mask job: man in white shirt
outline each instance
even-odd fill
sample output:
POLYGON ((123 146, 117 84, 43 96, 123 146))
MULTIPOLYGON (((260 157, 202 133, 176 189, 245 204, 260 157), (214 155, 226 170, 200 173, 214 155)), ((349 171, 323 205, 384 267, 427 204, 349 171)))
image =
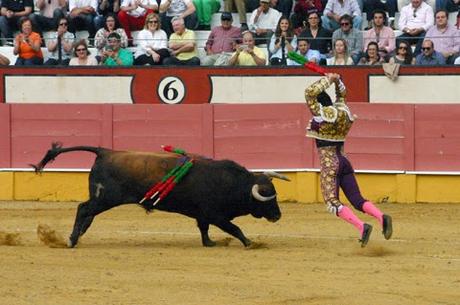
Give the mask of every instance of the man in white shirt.
POLYGON ((356 0, 328 0, 325 8, 323 12, 323 16, 321 17, 322 23, 322 27, 332 32, 340 28, 340 18, 344 15, 348 15, 352 17, 353 27, 354 29, 361 30, 362 18, 362 13, 358 3, 356 0))
POLYGON ((260 0, 260 6, 252 12, 249 22, 248 26, 250 31, 254 33, 255 45, 266 44, 269 40, 275 31, 279 20, 281 17, 281 13, 278 11, 270 7, 270 0, 260 0))
POLYGON ((192 1, 193 0, 161 0, 159 11, 160 11, 161 21, 163 29, 166 33, 168 37, 174 32, 172 26, 172 18, 177 17, 184 19, 186 29, 195 30, 198 26, 198 20, 196 14, 196 9, 192 1))
POLYGON ((156 0, 123 0, 120 7, 120 11, 118 14, 118 18, 121 25, 125 31, 127 35, 128 39, 128 43, 131 47, 132 43, 132 38, 131 31, 138 31, 143 29, 145 24, 145 19, 147 15, 154 12, 158 10, 158 5, 156 0))
POLYGON ((401 40, 405 40, 412 44, 416 44, 416 48, 414 54, 417 55, 420 53, 423 40, 426 32, 434 23, 434 15, 432 7, 421 0, 411 0, 411 3, 401 9, 399 23, 399 29, 402 30, 403 34, 397 37, 396 45, 401 40))
POLYGON ((87 30, 89 33, 89 37, 91 41, 94 37, 96 31, 94 24, 94 19, 96 15, 98 0, 69 0, 69 27, 71 32, 82 30, 87 30))

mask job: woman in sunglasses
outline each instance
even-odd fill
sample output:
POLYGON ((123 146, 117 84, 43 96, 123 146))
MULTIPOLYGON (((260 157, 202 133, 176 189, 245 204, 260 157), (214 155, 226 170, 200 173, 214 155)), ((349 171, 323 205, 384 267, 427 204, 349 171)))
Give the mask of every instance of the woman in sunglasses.
POLYGON ((137 38, 138 42, 136 51, 134 55, 135 59, 133 64, 137 65, 161 65, 164 59, 170 56, 167 46, 168 41, 166 33, 161 29, 160 16, 154 13, 152 13, 146 16, 144 28, 139 34, 137 38))
POLYGON ((98 51, 96 58, 99 62, 102 55, 104 49, 107 45, 107 38, 110 34, 114 32, 118 33, 121 38, 121 47, 125 49, 128 45, 128 39, 127 35, 125 31, 121 26, 116 15, 112 13, 106 15, 104 27, 98 30, 95 36, 95 45, 98 51))
POLYGON ((413 55, 412 50, 408 42, 404 40, 400 40, 402 41, 399 41, 396 49, 396 53, 389 59, 389 63, 397 63, 403 65, 414 65, 415 63, 415 58, 413 55))
POLYGON ((80 40, 75 44, 74 51, 74 57, 70 60, 69 65, 70 66, 91 66, 98 65, 98 64, 97 60, 93 57, 88 55, 92 54, 88 51, 88 47, 85 40, 80 40))
POLYGON ((74 40, 74 35, 68 31, 68 21, 65 17, 59 19, 57 29, 47 41, 46 45, 48 52, 48 58, 44 65, 68 65, 72 56, 72 52, 74 40))

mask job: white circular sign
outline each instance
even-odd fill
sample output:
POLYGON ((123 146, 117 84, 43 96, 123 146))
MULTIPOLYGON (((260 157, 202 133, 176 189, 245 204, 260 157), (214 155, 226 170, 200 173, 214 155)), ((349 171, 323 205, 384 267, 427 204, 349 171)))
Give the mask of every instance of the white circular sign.
POLYGON ((181 102, 185 96, 185 87, 183 81, 176 77, 167 77, 162 79, 159 83, 157 90, 158 95, 162 102, 169 104, 176 104, 181 102))

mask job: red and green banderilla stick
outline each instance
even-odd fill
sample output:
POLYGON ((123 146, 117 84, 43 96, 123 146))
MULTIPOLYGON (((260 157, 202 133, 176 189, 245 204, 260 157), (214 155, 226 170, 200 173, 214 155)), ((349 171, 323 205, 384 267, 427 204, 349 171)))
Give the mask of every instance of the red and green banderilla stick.
POLYGON ((308 69, 314 72, 324 75, 328 72, 323 68, 312 62, 308 62, 306 58, 303 56, 293 51, 289 51, 291 52, 288 52, 288 58, 289 58, 294 61, 308 69))
POLYGON ((154 206, 161 200, 166 197, 177 184, 188 172, 193 165, 194 160, 192 159, 191 159, 182 166, 175 176, 176 177, 173 176, 168 179, 167 183, 163 184, 163 186, 159 192, 159 196, 155 202, 153 203, 153 207, 154 206))
MULTIPOLYGON (((159 194, 159 198, 155 201, 153 205, 155 205, 169 193, 180 180, 186 174, 193 164, 194 160, 191 159, 173 168, 168 174, 163 177, 161 181, 155 184, 144 196, 139 203, 143 203, 147 199, 153 200, 159 194)), ((180 154, 186 156, 186 152, 182 149, 174 148, 171 146, 161 146, 166 151, 175 153, 180 154)))

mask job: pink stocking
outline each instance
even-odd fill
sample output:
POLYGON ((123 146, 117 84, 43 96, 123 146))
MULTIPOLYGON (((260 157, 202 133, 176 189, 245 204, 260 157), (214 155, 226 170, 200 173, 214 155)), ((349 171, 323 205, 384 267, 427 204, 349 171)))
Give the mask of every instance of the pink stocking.
POLYGON ((368 201, 367 201, 362 205, 363 210, 365 213, 374 217, 378 220, 381 225, 383 225, 383 214, 372 202, 368 201))
POLYGON ((363 227, 364 223, 356 216, 350 208, 344 205, 343 205, 338 213, 338 215, 340 218, 353 225, 359 230, 361 236, 363 233, 363 227))

